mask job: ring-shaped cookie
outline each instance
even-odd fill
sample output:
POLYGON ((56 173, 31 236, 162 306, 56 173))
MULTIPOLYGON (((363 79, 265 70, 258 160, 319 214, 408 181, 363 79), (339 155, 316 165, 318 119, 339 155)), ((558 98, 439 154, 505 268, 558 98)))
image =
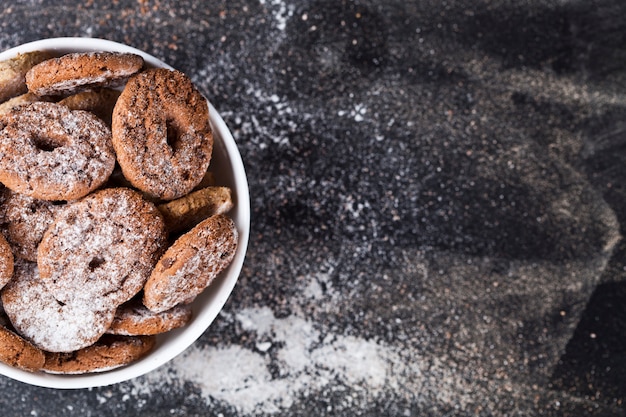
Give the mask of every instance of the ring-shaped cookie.
POLYGON ((110 188, 97 191, 82 199, 66 205, 46 231, 38 248, 38 264, 41 279, 57 300, 65 304, 73 304, 86 300, 102 309, 110 308, 114 309, 130 299, 140 291, 151 272, 165 244, 166 236, 164 221, 154 205, 146 201, 135 191, 123 188, 110 188))
POLYGON ((37 264, 19 260, 15 265, 15 276, 1 292, 2 302, 6 313, 17 332, 40 349, 51 352, 71 352, 93 344, 103 335, 114 319, 115 309, 99 309, 86 299, 79 303, 66 303, 60 302, 49 292, 44 284, 39 278, 37 264))
POLYGON ((0 117, 0 181, 14 191, 44 200, 73 200, 84 196, 104 183, 113 171, 115 164, 115 156, 111 141, 111 133, 106 124, 95 116, 85 111, 72 111, 60 104, 45 102, 37 102, 16 108, 0 117))
POLYGON ((208 103, 186 75, 178 71, 165 69, 152 69, 137 74, 129 80, 117 101, 113 112, 112 125, 113 143, 122 172, 132 185, 151 196, 165 200, 175 199, 188 193, 201 181, 207 170, 210 161, 213 145, 213 138, 209 118, 208 103))

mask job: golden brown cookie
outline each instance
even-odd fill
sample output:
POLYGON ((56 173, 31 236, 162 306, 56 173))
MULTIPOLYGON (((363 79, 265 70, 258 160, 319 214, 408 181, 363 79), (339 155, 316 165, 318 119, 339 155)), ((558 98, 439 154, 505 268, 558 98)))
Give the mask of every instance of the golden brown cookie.
POLYGON ((127 83, 114 108, 112 125, 113 141, 119 164, 126 178, 137 188, 150 195, 165 200, 178 198, 188 193, 201 181, 207 170, 212 153, 213 139, 209 118, 208 102, 182 72, 164 69, 150 69, 142 72, 132 77, 127 83))
POLYGON ((57 58, 53 58, 42 62, 32 67, 26 74, 26 83, 30 92, 40 96, 66 95, 81 91, 98 87, 111 87, 120 85, 143 67, 144 61, 140 55, 130 53, 110 52, 97 52, 71 53, 57 58))
POLYGON ((71 111, 66 107, 56 103, 36 102, 13 109, 0 117, 0 181, 6 186, 14 191, 44 200, 67 200, 80 198, 97 188, 105 182, 113 170, 115 163, 115 155, 111 143, 110 129, 99 119, 86 111, 71 111))
POLYGON ((101 119, 109 126, 111 125, 112 113, 116 102, 120 94, 120 91, 108 88, 96 89, 77 93, 61 100, 59 103, 65 105, 72 110, 83 110, 91 112, 101 119))
POLYGON ((33 262, 37 261, 37 249, 44 233, 53 220, 55 213, 63 207, 52 202, 38 199, 17 193, 7 188, 3 188, 0 192, 0 224, 3 233, 12 248, 15 255, 33 262))
POLYGON ((58 374, 81 374, 93 372, 102 372, 114 369, 136 361, 148 354, 153 348, 155 344, 155 336, 138 336, 132 337, 105 335, 93 345, 74 352, 66 353, 45 353, 45 363, 42 368, 43 372, 58 374))
POLYGON ((209 285, 217 275, 231 263, 236 251, 238 234, 233 221, 225 215, 215 215, 205 220, 183 235, 172 244, 159 260, 145 285, 143 301, 144 305, 153 312, 160 312, 165 311, 181 303, 189 303, 209 285))
POLYGON ((13 97, 26 93, 27 89, 25 78, 26 73, 35 65, 52 57, 52 53, 45 51, 33 51, 28 53, 19 54, 14 58, 0 62, 0 102, 3 102, 13 97))
POLYGON ((149 310, 142 304, 140 299, 134 299, 120 306, 116 312, 113 322, 106 333, 113 334, 130 336, 141 335, 154 335, 167 332, 171 330, 185 326, 191 320, 192 314, 191 306, 183 305, 176 306, 169 310, 159 313, 154 313, 149 310))
POLYGON ((1 291, 2 302, 6 313, 16 331, 34 345, 43 350, 53 352, 71 352, 90 345, 100 338, 110 326, 114 318, 116 308, 103 309, 88 300, 79 300, 72 303, 63 303, 54 298, 39 277, 36 264, 24 261, 17 261, 15 265, 15 273, 13 278, 1 291))
POLYGON ((4 327, 0 325, 0 361, 10 366, 19 368, 27 371, 34 372, 41 370, 44 364, 45 360, 44 352, 20 336, 4 327))
POLYGON ((233 206, 230 188, 214 186, 201 189, 175 200, 160 204, 157 207, 163 216, 167 228, 170 233, 176 233, 188 230, 205 219, 216 214, 226 214, 233 206))
POLYGON ((101 304, 115 308, 127 301, 140 291, 159 257, 166 241, 165 226, 161 215, 154 205, 144 200, 138 192, 123 188, 109 188, 97 191, 78 201, 66 205, 46 231, 38 248, 38 264, 42 280, 58 301, 68 304, 84 298, 93 304, 101 304))
POLYGON ((17 107, 35 102, 44 101, 50 101, 45 98, 43 98, 27 92, 27 93, 18 96, 10 99, 0 104, 0 114, 6 114, 11 110, 17 107))

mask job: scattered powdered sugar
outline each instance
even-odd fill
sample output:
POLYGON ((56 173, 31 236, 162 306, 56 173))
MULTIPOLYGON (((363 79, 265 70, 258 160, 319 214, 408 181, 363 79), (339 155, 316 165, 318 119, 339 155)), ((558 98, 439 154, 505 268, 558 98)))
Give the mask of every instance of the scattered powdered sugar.
POLYGON ((154 393, 166 385, 191 383, 198 388, 207 404, 218 402, 233 407, 242 416, 275 414, 290 409, 299 398, 318 397, 320 392, 346 390, 346 397, 340 406, 346 409, 356 406, 362 409, 367 408, 367 401, 385 397, 390 391, 410 399, 419 396, 437 398, 440 390, 459 393, 455 401, 471 402, 471 389, 461 373, 457 373, 435 358, 422 357, 414 350, 356 336, 325 332, 300 309, 299 305, 306 297, 310 302, 336 305, 338 294, 332 287, 325 273, 310 276, 306 286, 291 306, 293 314, 279 319, 268 307, 253 307, 244 309, 232 316, 224 315, 238 323, 244 331, 253 332, 259 342, 252 349, 237 345, 219 346, 206 346, 194 345, 172 362, 167 369, 158 370, 131 382, 134 392, 154 393), (357 405, 351 395, 363 396, 365 403, 357 405), (325 286, 327 297, 323 300, 319 287, 325 286))
POLYGON ((260 0, 260 4, 264 5, 268 4, 271 8, 272 14, 275 20, 276 28, 280 30, 280 31, 284 31, 290 18, 293 16, 294 10, 294 6, 285 2, 281 0, 260 0))
MULTIPOLYGON (((245 329, 256 330, 259 339, 273 341, 270 351, 276 350, 276 359, 264 352, 256 351, 239 346, 217 347, 203 347, 193 346, 173 361, 171 370, 178 380, 192 383, 200 389, 207 402, 218 401, 231 405, 243 415, 271 414, 290 408, 297 397, 315 396, 333 382, 339 382, 371 396, 383 395, 386 390, 419 390, 421 386, 421 367, 426 364, 406 363, 397 348, 356 337, 320 333, 312 322, 298 315, 292 315, 285 318, 276 318, 269 308, 249 308, 240 312, 236 318, 245 329), (278 378, 270 372, 270 366, 278 367, 278 378)), ((146 376, 144 389, 158 389, 163 372, 156 372, 146 376)), ((143 384, 138 379, 134 384, 143 384)))

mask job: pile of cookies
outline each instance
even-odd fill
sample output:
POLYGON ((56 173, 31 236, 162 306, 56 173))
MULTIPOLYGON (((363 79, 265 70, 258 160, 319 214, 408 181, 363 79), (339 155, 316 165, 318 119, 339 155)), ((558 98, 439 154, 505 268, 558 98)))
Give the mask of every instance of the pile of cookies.
POLYGON ((73 53, 55 57, 45 51, 33 51, 0 63, 0 301, 0 361, 25 370, 67 374, 101 372, 131 363, 148 354, 155 345, 155 335, 187 325, 192 317, 191 302, 231 263, 236 251, 238 234, 234 223, 227 213, 233 206, 230 188, 218 186, 209 168, 213 146, 208 104, 185 73, 161 68, 147 68, 142 57, 131 53, 103 52, 73 53))

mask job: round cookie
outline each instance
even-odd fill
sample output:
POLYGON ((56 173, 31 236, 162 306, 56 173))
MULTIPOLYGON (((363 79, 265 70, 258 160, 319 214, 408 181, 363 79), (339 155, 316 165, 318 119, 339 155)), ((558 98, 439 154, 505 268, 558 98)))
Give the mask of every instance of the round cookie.
POLYGON ((104 310, 96 308, 95 303, 91 303, 87 300, 71 303, 58 302, 39 278, 36 264, 29 262, 16 262, 14 278, 3 288, 1 294, 2 302, 6 313, 17 332, 40 349, 51 352, 69 352, 77 350, 92 344, 102 336, 113 320, 115 313, 114 309, 104 310))
POLYGON ((208 102, 194 86, 189 78, 179 71, 163 69, 150 69, 133 76, 127 83, 114 108, 112 124, 113 144, 120 165, 125 177, 137 188, 150 195, 165 200, 175 199, 187 194, 201 181, 207 170, 210 161, 213 145, 213 138, 209 118, 208 102))
POLYGON ((39 371, 44 366, 45 360, 44 352, 20 336, 4 327, 0 325, 0 361, 10 366, 15 367, 32 372, 39 371))
POLYGON ((13 97, 23 94, 27 92, 27 87, 25 79, 26 73, 35 65, 52 57, 52 53, 45 51, 34 51, 26 53, 16 55, 16 57, 0 62, 0 102, 3 102, 13 97))
POLYGON ((80 200, 67 204, 46 231, 38 249, 38 264, 42 281, 58 301, 69 304, 81 299, 115 309, 119 305, 130 299, 141 290, 162 251, 166 241, 165 227, 162 217, 154 205, 144 200, 138 192, 124 188, 110 188, 97 191, 80 200))
POLYGON ((160 312, 165 311, 181 303, 189 303, 209 285, 217 275, 229 265, 235 255, 238 234, 233 221, 225 215, 215 215, 203 221, 179 238, 170 246, 159 260, 145 285, 143 301, 144 305, 153 312, 160 312))
POLYGON ((37 249, 45 231, 52 222, 55 213, 63 207, 52 202, 38 199, 14 192, 7 188, 0 190, 0 223, 4 229, 3 233, 16 255, 29 261, 36 262, 37 258, 37 249))
POLYGON ((185 326, 191 320, 192 314, 191 306, 183 305, 176 306, 169 310, 159 313, 154 313, 149 310, 137 299, 133 299, 128 303, 121 305, 116 312, 113 322, 106 333, 113 334, 130 336, 139 335, 154 335, 167 332, 174 329, 185 326))
POLYGON ((144 61, 142 57, 133 53, 103 52, 90 52, 72 53, 44 61, 32 67, 26 74, 26 82, 29 91, 39 96, 54 95, 68 95, 80 91, 96 87, 115 86, 120 85, 143 67, 144 61))
POLYGON ((97 117, 85 111, 71 111, 66 107, 57 103, 37 102, 15 108, 0 117, 0 181, 14 191, 44 200, 69 200, 79 198, 96 189, 106 181, 115 166, 115 155, 111 143, 110 129, 97 117))
POLYGON ((143 336, 129 337, 109 335, 105 335, 93 345, 71 353, 55 353, 45 352, 45 362, 42 368, 44 372, 56 374, 81 374, 93 372, 102 372, 110 370, 126 365, 142 358, 152 350, 156 341, 154 336, 143 336))

